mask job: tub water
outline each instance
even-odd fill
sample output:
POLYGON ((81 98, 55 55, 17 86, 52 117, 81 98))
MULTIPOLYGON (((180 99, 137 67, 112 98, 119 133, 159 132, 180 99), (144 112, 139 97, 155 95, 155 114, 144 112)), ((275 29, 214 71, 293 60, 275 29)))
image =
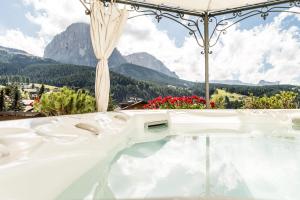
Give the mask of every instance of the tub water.
POLYGON ((120 113, 99 113, 49 118, 0 122, 0 199, 29 200, 73 200, 142 199, 227 199, 244 200, 248 199, 277 200, 300 200, 300 129, 294 124, 293 117, 298 114, 298 110, 286 111, 281 110, 263 111, 179 111, 135 111, 120 113), (90 124, 99 131, 98 135, 76 127, 78 123, 90 124))
POLYGON ((276 199, 281 200, 288 199, 293 200, 300 199, 300 142, 299 138, 293 137, 286 138, 276 137, 270 137, 262 135, 250 136, 230 135, 232 136, 173 136, 154 142, 137 144, 123 151, 112 165, 108 177, 108 184, 111 191, 117 199, 167 198, 182 197, 188 198, 213 197, 224 197, 238 199, 276 199))

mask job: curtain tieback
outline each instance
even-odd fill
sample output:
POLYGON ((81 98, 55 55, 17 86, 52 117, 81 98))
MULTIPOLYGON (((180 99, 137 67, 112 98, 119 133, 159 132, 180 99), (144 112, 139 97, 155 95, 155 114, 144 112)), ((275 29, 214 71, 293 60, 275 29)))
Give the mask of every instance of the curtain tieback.
POLYGON ((106 57, 102 57, 98 60, 104 61, 102 60, 108 60, 108 58, 106 57))

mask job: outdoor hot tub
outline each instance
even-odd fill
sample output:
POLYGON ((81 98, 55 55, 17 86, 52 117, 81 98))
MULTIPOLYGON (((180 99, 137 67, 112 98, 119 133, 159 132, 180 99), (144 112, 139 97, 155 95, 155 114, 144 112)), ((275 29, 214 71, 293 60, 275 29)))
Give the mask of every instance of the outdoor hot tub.
POLYGON ((133 111, 89 114, 22 120, 0 122, 0 200, 75 200, 126 199, 259 199, 300 200, 300 112, 295 110, 181 110, 167 111, 133 111))

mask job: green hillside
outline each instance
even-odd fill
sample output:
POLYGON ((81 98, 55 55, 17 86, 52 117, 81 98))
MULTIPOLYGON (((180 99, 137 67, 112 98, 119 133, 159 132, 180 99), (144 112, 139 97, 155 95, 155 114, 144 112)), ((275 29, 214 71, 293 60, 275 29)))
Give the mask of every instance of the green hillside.
POLYGON ((177 87, 190 87, 194 85, 194 83, 189 81, 184 80, 168 76, 164 74, 154 70, 140 66, 128 63, 126 63, 116 67, 112 68, 111 70, 128 77, 138 80, 152 82, 159 84, 176 86, 177 87))
MULTIPOLYGON (((0 83, 1 81, 1 77, 10 76, 15 76, 17 75, 30 78, 30 82, 41 83, 56 86, 68 86, 76 89, 79 88, 84 88, 94 93, 95 68, 85 66, 81 66, 62 64, 38 64, 25 66, 14 64, 0 63, 0 83)), ((160 96, 165 96, 169 95, 178 96, 189 95, 196 94, 194 95, 204 96, 204 83, 197 83, 193 85, 188 89, 179 88, 175 89, 171 87, 162 86, 158 84, 141 81, 136 80, 132 78, 126 77, 115 72, 111 71, 111 89, 113 98, 116 102, 120 102, 129 97, 138 97, 143 98, 146 100, 160 96)), ((222 89, 228 92, 245 95, 254 94, 255 96, 272 95, 277 93, 282 90, 289 91, 296 91, 298 94, 299 87, 288 85, 264 86, 240 86, 221 84, 210 84, 210 94, 214 93, 216 89, 222 89)))
MULTIPOLYGON (((26 66, 15 65, 11 64, 4 63, 0 63, 0 83, 1 81, 1 77, 10 76, 15 76, 17 75, 29 78, 31 82, 40 83, 61 87, 64 86, 68 86, 75 89, 82 88, 86 89, 94 93, 95 68, 90 67, 86 66, 82 66, 63 64, 38 64, 26 66)), ((110 73, 111 83, 111 90, 113 99, 117 102, 120 102, 130 97, 137 97, 142 98, 147 100, 154 98, 158 96, 164 96, 171 95, 178 96, 189 95, 192 93, 186 89, 175 89, 164 86, 160 86, 158 85, 132 79, 111 71, 110 73)))

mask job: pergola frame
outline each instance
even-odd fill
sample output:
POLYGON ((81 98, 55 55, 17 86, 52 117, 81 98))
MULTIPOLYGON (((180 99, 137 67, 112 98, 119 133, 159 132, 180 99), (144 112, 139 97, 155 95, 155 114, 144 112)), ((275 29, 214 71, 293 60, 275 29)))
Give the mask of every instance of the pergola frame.
MULTIPOLYGON (((131 6, 131 11, 134 11, 138 13, 137 15, 130 17, 131 18, 142 16, 154 16, 159 23, 162 18, 170 19, 181 25, 189 31, 189 34, 194 36, 198 45, 204 49, 200 52, 205 56, 205 89, 206 107, 210 108, 209 79, 209 56, 211 53, 210 48, 216 45, 222 34, 226 33, 226 30, 236 24, 244 20, 254 16, 261 16, 264 20, 268 17, 269 13, 275 13, 284 12, 296 14, 300 14, 300 11, 294 11, 288 10, 294 7, 300 7, 300 0, 273 0, 267 2, 229 9, 213 11, 211 12, 207 11, 199 12, 191 10, 186 10, 178 8, 170 7, 163 5, 156 5, 134 0, 113 0, 117 3, 129 5, 131 6), (222 15, 227 16, 219 20, 217 17, 222 15), (210 24, 213 24, 212 32, 210 34, 210 24), (186 18, 185 15, 189 15, 193 18, 186 18), (143 7, 143 11, 139 9, 143 7), (199 26, 202 25, 202 28, 199 26)), ((206 136, 206 176, 205 193, 208 197, 211 193, 210 184, 210 137, 208 133, 206 136)), ((86 9, 86 14, 89 15, 90 11, 86 4, 89 4, 89 0, 80 0, 86 9)), ((106 7, 112 1, 110 0, 96 0, 103 2, 106 7)))
MULTIPOLYGON (((300 7, 300 0, 275 0, 262 3, 239 7, 233 9, 229 9, 213 11, 205 11, 201 12, 192 10, 187 10, 179 8, 170 7, 163 5, 159 5, 133 0, 115 0, 114 2, 131 6, 130 11, 134 11, 138 13, 136 16, 132 16, 131 18, 142 16, 154 16, 159 23, 162 18, 166 18, 175 22, 181 25, 188 30, 190 35, 194 36, 198 45, 203 48, 200 53, 204 55, 205 63, 205 91, 206 107, 209 108, 210 106, 209 77, 209 54, 211 54, 210 48, 216 45, 221 35, 226 33, 227 29, 244 20, 254 16, 260 16, 265 20, 270 13, 287 12, 289 13, 300 14, 300 12, 291 11, 288 9, 295 7, 300 7), (229 16, 220 20, 217 17, 222 15, 225 16, 232 14, 229 16), (214 25, 210 33, 210 25, 214 25), (187 15, 192 16, 191 18, 184 17, 187 15)), ((86 14, 89 15, 90 11, 86 4, 90 4, 90 0, 80 0, 86 9, 86 14)), ((112 0, 100 0, 107 6, 112 0)))

